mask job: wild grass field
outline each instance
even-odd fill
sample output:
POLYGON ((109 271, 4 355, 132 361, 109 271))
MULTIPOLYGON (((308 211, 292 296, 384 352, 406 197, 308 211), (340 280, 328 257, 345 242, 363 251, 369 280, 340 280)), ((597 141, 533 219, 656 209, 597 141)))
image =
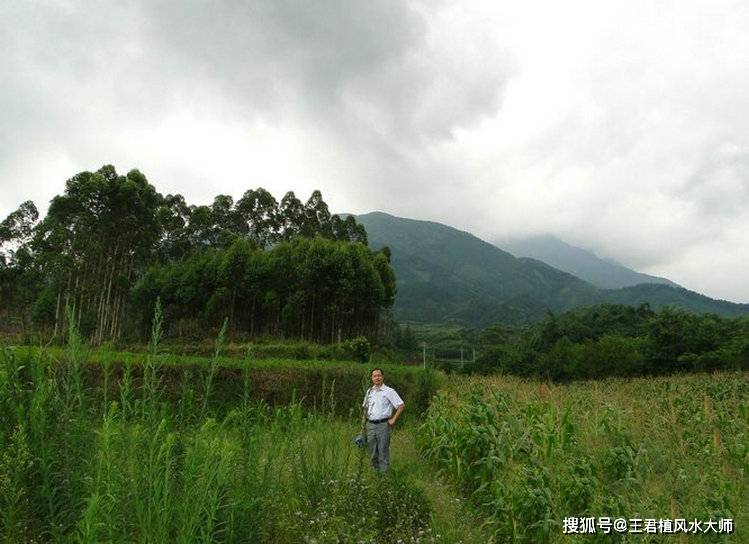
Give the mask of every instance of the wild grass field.
MULTIPOLYGON (((460 501, 445 500, 446 486, 428 479, 413 443, 416 414, 399 429, 394 440, 401 453, 391 473, 381 478, 372 473, 364 453, 351 443, 360 426, 358 405, 368 373, 365 367, 351 363, 331 364, 333 372, 323 373, 318 397, 311 403, 291 389, 271 398, 273 405, 261 397, 272 389, 268 382, 260 389, 253 382, 265 372, 275 378, 275 388, 286 389, 297 382, 300 371, 314 377, 321 363, 277 360, 253 362, 253 368, 220 358, 221 338, 211 359, 172 359, 158 349, 158 326, 150 347, 137 362, 136 355, 86 349, 72 330, 66 350, 3 347, 0 356, 0 409, 4 424, 0 433, 0 537, 6 542, 457 542, 478 531, 468 523, 456 523, 460 501), (336 377, 351 380, 355 402, 343 416, 337 404, 352 393, 336 389, 336 377), (189 379, 177 384, 168 382, 177 370, 184 370, 189 379)), ((399 376, 406 391, 414 369, 404 369, 399 376)), ((416 380, 414 394, 423 383, 416 380)))
POLYGON ((691 540, 746 543, 749 454, 749 380, 746 373, 707 374, 630 380, 610 380, 554 385, 505 377, 436 379, 415 369, 391 372, 402 384, 411 413, 394 429, 392 450, 393 470, 383 479, 373 474, 363 453, 350 443, 360 424, 355 406, 366 382, 366 367, 341 363, 338 374, 320 374, 319 363, 279 360, 263 363, 276 379, 291 374, 291 379, 254 385, 263 372, 221 359, 221 338, 211 359, 172 359, 160 351, 157 327, 149 349, 138 355, 86 350, 73 330, 65 351, 4 347, 0 356, 0 535, 4 542, 395 542, 553 542, 584 541, 683 542, 691 540), (564 535, 561 522, 567 516, 734 519, 735 533, 726 535, 564 535), (287 389, 307 372, 321 393, 312 404, 292 391, 263 399, 274 386, 287 389), (411 396, 424 394, 438 384, 442 386, 424 415, 417 415, 411 396), (178 368, 190 379, 173 381, 178 368))

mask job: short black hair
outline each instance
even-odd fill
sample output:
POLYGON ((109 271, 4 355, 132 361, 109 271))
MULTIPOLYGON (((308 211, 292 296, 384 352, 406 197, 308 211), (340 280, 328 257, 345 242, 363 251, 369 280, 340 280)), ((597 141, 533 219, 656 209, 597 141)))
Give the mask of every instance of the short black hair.
POLYGON ((370 377, 375 371, 379 371, 383 376, 384 378, 384 373, 381 368, 377 367, 376 367, 372 369, 371 369, 370 373, 370 377))

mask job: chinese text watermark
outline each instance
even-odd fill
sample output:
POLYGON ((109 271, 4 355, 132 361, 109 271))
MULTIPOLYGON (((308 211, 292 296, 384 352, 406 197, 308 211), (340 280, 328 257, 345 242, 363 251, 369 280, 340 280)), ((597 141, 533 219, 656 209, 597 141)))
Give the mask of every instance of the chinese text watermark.
POLYGON ((729 534, 734 532, 733 518, 725 518, 704 520, 679 518, 673 519, 635 518, 587 517, 565 517, 563 521, 563 534, 626 533, 673 534, 695 534, 716 533, 729 534))

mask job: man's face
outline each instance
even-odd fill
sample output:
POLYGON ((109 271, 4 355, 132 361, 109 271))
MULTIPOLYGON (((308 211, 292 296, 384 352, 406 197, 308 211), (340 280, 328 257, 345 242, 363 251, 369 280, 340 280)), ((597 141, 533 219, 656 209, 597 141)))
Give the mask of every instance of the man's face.
POLYGON ((379 387, 383 384, 383 375, 381 371, 377 370, 376 370, 372 372, 371 377, 372 382, 374 386, 379 387))

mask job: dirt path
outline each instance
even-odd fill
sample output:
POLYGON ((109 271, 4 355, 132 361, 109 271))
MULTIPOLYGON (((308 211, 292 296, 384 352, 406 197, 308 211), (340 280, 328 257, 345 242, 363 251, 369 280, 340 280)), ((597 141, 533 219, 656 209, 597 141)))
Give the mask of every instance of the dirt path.
POLYGON ((421 489, 431 504, 433 515, 434 532, 440 535, 440 542, 453 543, 476 544, 493 542, 490 533, 481 526, 483 520, 470 510, 451 485, 440 480, 433 467, 422 458, 416 446, 413 426, 407 425, 396 429, 392 436, 391 455, 393 469, 406 474, 413 483, 421 489))

